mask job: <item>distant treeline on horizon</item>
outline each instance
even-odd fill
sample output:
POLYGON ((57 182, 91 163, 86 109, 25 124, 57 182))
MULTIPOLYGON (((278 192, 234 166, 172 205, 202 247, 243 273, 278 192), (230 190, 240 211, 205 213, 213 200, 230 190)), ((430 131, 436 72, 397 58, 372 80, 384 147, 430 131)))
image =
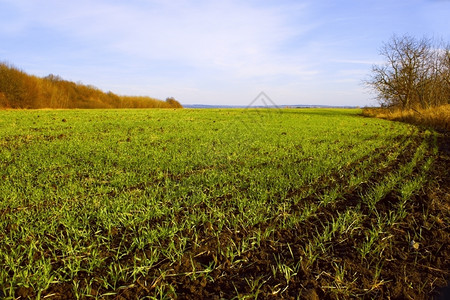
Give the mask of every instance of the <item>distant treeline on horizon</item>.
POLYGON ((104 108, 182 108, 183 106, 173 98, 167 98, 165 101, 149 97, 139 96, 120 96, 110 92, 106 93, 95 87, 90 85, 86 85, 65 80, 59 76, 51 74, 43 78, 28 74, 21 70, 7 63, 0 62, 0 108, 7 109, 41 109, 45 108, 60 109, 68 109, 81 108, 85 109, 104 108))
POLYGON ((359 108, 359 106, 344 106, 322 105, 305 105, 301 104, 295 105, 253 105, 249 106, 239 105, 217 105, 197 104, 187 104, 183 105, 184 108, 201 109, 218 109, 225 108, 223 109, 230 108, 247 108, 251 109, 268 108, 274 109, 287 108, 340 108, 345 109, 343 108, 354 109, 359 108))

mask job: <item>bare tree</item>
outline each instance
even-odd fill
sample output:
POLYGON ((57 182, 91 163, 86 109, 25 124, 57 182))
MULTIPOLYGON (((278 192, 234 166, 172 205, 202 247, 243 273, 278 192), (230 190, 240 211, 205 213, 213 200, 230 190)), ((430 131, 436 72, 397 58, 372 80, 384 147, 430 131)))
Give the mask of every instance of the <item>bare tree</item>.
POLYGON ((438 66, 436 69, 437 76, 439 80, 440 95, 438 104, 450 104, 450 44, 446 44, 445 47, 440 48, 438 52, 438 56, 437 61, 438 66))
POLYGON ((444 49, 440 46, 436 46, 431 39, 423 38, 419 40, 407 35, 401 37, 393 36, 390 41, 382 46, 380 53, 386 60, 383 65, 373 65, 371 78, 365 83, 376 92, 379 102, 384 106, 405 109, 425 108, 448 103, 449 71, 448 60, 450 60, 448 48, 444 49))

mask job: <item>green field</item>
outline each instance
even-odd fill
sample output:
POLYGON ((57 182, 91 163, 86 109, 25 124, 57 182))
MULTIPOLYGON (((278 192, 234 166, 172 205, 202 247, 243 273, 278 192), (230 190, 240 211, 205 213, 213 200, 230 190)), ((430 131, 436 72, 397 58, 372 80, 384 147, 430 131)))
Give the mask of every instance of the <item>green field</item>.
POLYGON ((139 298, 158 299, 248 299, 389 298, 427 298, 437 287, 445 285, 448 274, 448 212, 443 212, 425 193, 432 181, 438 153, 437 133, 401 123, 361 117, 359 110, 317 109, 235 109, 184 110, 64 110, 0 111, 0 298, 13 299, 39 298, 54 299, 92 298, 131 299, 139 298))

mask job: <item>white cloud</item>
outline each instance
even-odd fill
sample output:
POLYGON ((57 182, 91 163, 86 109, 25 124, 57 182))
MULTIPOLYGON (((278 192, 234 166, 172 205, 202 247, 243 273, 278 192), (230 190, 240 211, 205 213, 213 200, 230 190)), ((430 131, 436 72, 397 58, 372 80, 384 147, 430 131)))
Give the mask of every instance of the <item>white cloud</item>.
MULTIPOLYGON (((346 99, 365 99, 360 93, 358 78, 366 76, 371 64, 380 64, 376 49, 391 34, 392 28, 417 28, 413 24, 425 25, 410 18, 410 14, 418 14, 420 10, 404 1, 398 2, 392 10, 392 1, 378 1, 367 3, 300 0, 171 0, 95 0, 0 0, 0 31, 1 57, 24 69, 42 75, 56 73, 70 80, 78 80, 123 94, 145 94, 161 98, 174 96, 191 103, 197 102, 236 103, 245 104, 263 90, 283 104, 289 104, 282 99, 304 99, 337 101, 333 95, 346 95, 346 99), (355 96, 347 96, 345 89, 355 96)), ((435 10, 433 5, 426 14, 432 16, 435 10)), ((446 17, 436 17, 441 24, 446 21, 446 17)))
MULTIPOLYGON (((166 60, 197 68, 211 68, 241 77, 245 77, 284 74, 307 75, 314 71, 301 67, 307 64, 294 54, 288 55, 279 54, 280 49, 286 41, 312 30, 312 25, 292 27, 286 18, 291 13, 292 7, 278 6, 267 7, 242 1, 147 1, 143 8, 132 2, 89 1, 85 0, 73 1, 51 1, 18 1, 13 3, 21 10, 23 15, 21 28, 38 25, 47 27, 80 40, 82 47, 91 47, 93 42, 103 48, 129 57, 130 60, 140 60, 144 63, 153 61, 166 60)), ((307 8, 302 5, 295 5, 298 13, 307 8)))
POLYGON ((347 64, 351 64, 368 65, 381 64, 382 62, 383 61, 375 60, 363 60, 345 59, 341 59, 337 60, 333 60, 333 62, 347 64))

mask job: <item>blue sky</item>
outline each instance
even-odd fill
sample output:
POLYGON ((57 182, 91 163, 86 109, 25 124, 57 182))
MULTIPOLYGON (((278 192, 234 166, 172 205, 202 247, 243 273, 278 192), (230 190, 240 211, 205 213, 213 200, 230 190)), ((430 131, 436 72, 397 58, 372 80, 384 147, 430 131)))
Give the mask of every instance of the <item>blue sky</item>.
POLYGON ((65 79, 93 85, 105 91, 110 90, 121 95, 144 95, 159 98, 174 97, 184 104, 248 105, 263 90, 276 104, 368 105, 375 104, 373 97, 360 82, 370 74, 371 65, 383 62, 378 52, 383 42, 388 41, 393 34, 436 37, 450 43, 450 0, 402 0, 350 1, 226 0, 219 1, 187 0, 64 0, 0 0, 0 61, 6 61, 32 74, 44 77, 50 73, 60 75, 65 79))

